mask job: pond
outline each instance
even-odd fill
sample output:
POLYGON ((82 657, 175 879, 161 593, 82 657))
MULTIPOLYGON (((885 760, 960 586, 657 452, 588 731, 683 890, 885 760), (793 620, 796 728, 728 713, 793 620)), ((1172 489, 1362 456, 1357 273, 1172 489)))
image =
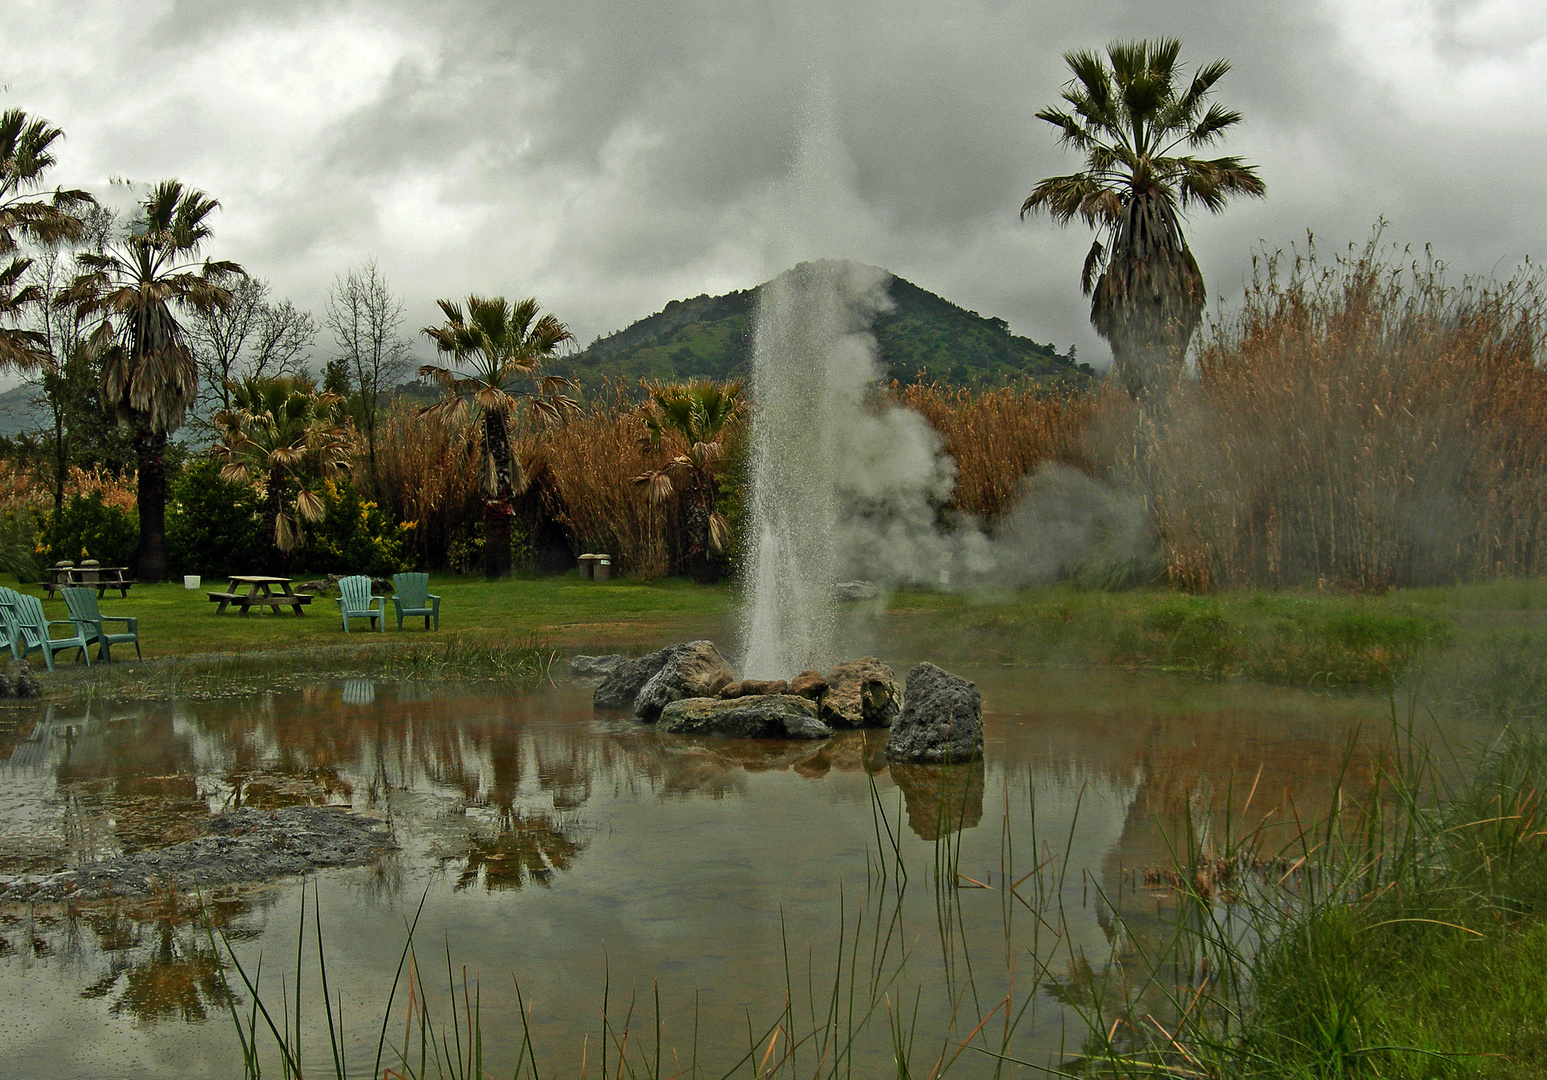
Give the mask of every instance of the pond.
MULTIPOLYGON (((894 1046, 901 1040, 918 1076, 956 1054, 951 1075, 1036 1075, 990 1055, 1054 1065, 1081 1048, 1086 1026, 1066 1004, 1070 986, 1164 925, 1165 890, 1152 887, 1187 814, 1229 808, 1238 823, 1320 811, 1345 763, 1390 724, 1386 701, 1113 671, 959 667, 984 693, 985 762, 968 770, 887 766, 882 733, 850 733, 816 745, 663 736, 644 724, 593 714, 589 688, 565 680, 531 693, 471 684, 335 682, 227 699, 160 702, 98 701, 8 710, 0 719, 0 877, 47 873, 109 855, 153 849, 201 835, 208 817, 236 807, 344 806, 386 821, 396 846, 358 865, 209 893, 204 898, 249 974, 261 963, 264 1001, 294 1010, 297 932, 306 895, 303 1067, 332 1072, 311 920, 319 912, 333 1008, 341 1013, 350 1075, 370 1075, 387 999, 416 909, 415 964, 437 1025, 446 1020, 448 983, 476 985, 488 1072, 512 1075, 527 1030, 544 1076, 576 1076, 624 1053, 635 1074, 720 1076, 746 1056, 792 1075, 895 1075, 894 1046)), ((0 1076, 239 1076, 242 1059, 216 954, 226 946, 199 929, 192 903, 160 895, 0 908, 0 1076)), ((402 1044, 408 995, 400 985, 387 1037, 402 1044)), ((244 1017, 251 998, 228 969, 244 1017)))

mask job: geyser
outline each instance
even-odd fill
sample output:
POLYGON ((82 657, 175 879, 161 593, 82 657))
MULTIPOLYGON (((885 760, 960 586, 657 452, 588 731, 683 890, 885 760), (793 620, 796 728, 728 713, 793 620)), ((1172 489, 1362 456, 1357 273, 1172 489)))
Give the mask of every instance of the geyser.
POLYGON ((775 679, 813 668, 825 669, 835 657, 836 607, 834 592, 844 562, 838 533, 845 470, 854 468, 850 430, 866 416, 877 369, 869 328, 876 313, 887 305, 885 270, 844 261, 820 261, 801 264, 763 286, 755 325, 752 388, 755 412, 752 429, 748 595, 742 625, 743 678, 775 679))

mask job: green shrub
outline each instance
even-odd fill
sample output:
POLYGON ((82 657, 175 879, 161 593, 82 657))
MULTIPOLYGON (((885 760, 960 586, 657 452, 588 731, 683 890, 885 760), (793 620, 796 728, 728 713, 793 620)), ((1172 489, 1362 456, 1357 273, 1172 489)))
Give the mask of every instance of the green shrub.
POLYGON ((329 480, 316 489, 326 508, 323 520, 306 526, 305 540, 292 556, 294 569, 310 573, 364 574, 386 576, 410 568, 406 556, 408 527, 390 520, 373 501, 365 500, 352 482, 329 480))
POLYGON ((47 533, 46 555, 50 561, 94 559, 104 565, 133 566, 138 558, 139 528, 138 517, 135 512, 105 503, 100 490, 86 494, 72 495, 58 512, 50 516, 47 533))
POLYGON ((38 539, 39 525, 37 515, 30 509, 24 507, 0 514, 0 572, 12 573, 20 583, 36 581, 39 575, 38 556, 38 539))
POLYGON ((175 572, 219 578, 232 574, 263 572, 272 564, 261 515, 263 505, 251 483, 223 478, 217 465, 204 458, 188 465, 173 485, 166 515, 166 527, 169 565, 175 572))
POLYGON ((1121 662, 1184 668, 1216 674, 1227 672, 1234 667, 1239 651, 1236 631, 1231 627, 1214 601, 1194 598, 1179 598, 1166 601, 1146 613, 1137 627, 1130 625, 1119 629, 1113 659, 1121 662))
POLYGON ((1254 635, 1252 652, 1244 661, 1245 670, 1251 677, 1272 681, 1337 686, 1389 686, 1429 648, 1449 646, 1454 630, 1448 621, 1435 617, 1361 610, 1328 611, 1322 608, 1289 608, 1275 619, 1268 633, 1254 635))

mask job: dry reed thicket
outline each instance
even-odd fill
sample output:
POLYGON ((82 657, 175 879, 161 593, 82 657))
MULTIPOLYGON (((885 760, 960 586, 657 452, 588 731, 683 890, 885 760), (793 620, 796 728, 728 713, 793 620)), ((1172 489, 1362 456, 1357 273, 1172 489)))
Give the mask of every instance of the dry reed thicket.
POLYGON ((1131 427, 1134 410, 1130 399, 1113 383, 1094 391, 1062 390, 1052 392, 1034 387, 1006 387, 989 391, 918 383, 903 385, 893 383, 891 393, 897 401, 921 413, 942 438, 942 450, 956 462, 957 472, 952 507, 989 524, 1010 508, 1020 495, 1023 478, 1039 464, 1054 461, 1097 476, 1111 472, 1116 462, 1110 448, 1117 440, 1101 438, 1101 433, 1118 432, 1131 427))
POLYGON ((1238 315, 1211 323, 1198 350, 1197 374, 1163 399, 1135 406, 1110 383, 1083 394, 1016 389, 973 391, 924 386, 893 387, 896 396, 927 416, 959 468, 953 506, 991 525, 1017 499, 1020 478, 1042 461, 1063 463, 1140 494, 1149 512, 1168 581, 1190 590, 1327 584, 1361 590, 1547 571, 1547 373, 1538 366, 1544 310, 1540 279, 1532 273, 1505 283, 1448 284, 1435 260, 1414 261, 1373 241, 1326 264, 1314 252, 1261 258, 1238 315))
POLYGON ((653 579, 672 573, 682 550, 681 515, 677 502, 653 502, 633 479, 658 466, 662 456, 684 451, 668 438, 658 450, 649 447, 649 433, 639 402, 631 397, 622 383, 612 383, 579 414, 560 425, 529 424, 521 438, 521 452, 530 477, 541 485, 545 508, 566 530, 576 551, 612 554, 616 568, 636 578, 653 579))
POLYGON ((1139 429, 1140 463, 1171 581, 1190 589, 1325 582, 1360 590, 1542 572, 1547 554, 1547 375, 1538 366, 1543 313, 1540 279, 1533 274, 1502 283, 1447 284, 1435 260, 1401 262, 1402 254, 1378 247, 1378 237, 1361 250, 1352 247, 1328 265, 1312 249, 1289 260, 1262 258, 1238 316, 1212 325, 1197 356, 1198 380, 1146 412, 1139 429))
MULTIPOLYGON (((467 538, 469 531, 482 517, 479 455, 475 424, 456 420, 442 413, 421 415, 416 409, 397 407, 384 416, 378 428, 376 488, 386 511, 398 520, 414 523, 410 533, 417 566, 446 566, 454 544, 467 538)), ((369 461, 363 453, 355 456, 355 481, 368 489, 369 461)))

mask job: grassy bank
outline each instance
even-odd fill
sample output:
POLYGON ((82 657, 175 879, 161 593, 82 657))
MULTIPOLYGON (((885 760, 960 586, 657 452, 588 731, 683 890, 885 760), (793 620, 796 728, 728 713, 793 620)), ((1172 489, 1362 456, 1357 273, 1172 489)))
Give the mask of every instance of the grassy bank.
MULTIPOLYGON (((1497 689, 1514 685, 1512 670, 1533 650, 1534 635, 1547 637, 1547 580, 1502 580, 1481 584, 1354 595, 1334 590, 1225 591, 1199 597, 1160 587, 1103 592, 1060 585, 995 595, 901 592, 844 607, 841 637, 847 652, 875 651, 878 640, 895 656, 927 656, 953 664, 1096 665, 1192 672, 1206 678, 1239 678, 1315 688, 1388 687, 1419 663, 1433 673, 1498 666, 1497 689)), ((392 663, 466 673, 485 667, 497 674, 509 649, 539 642, 562 652, 605 648, 638 653, 690 635, 710 634, 730 649, 738 595, 731 585, 704 587, 679 579, 590 583, 568 576, 488 582, 474 577, 436 576, 431 589, 443 596, 441 630, 434 634, 413 621, 378 635, 357 622, 352 633, 343 634, 333 599, 317 597, 303 619, 290 615, 218 613, 203 592, 170 585, 136 586, 126 599, 110 594, 100 602, 104 614, 138 616, 146 661, 200 658, 208 662, 259 662, 318 672, 366 670, 392 663), (383 649, 401 660, 357 659, 383 649)), ((63 601, 44 600, 50 617, 65 618, 63 601)))

